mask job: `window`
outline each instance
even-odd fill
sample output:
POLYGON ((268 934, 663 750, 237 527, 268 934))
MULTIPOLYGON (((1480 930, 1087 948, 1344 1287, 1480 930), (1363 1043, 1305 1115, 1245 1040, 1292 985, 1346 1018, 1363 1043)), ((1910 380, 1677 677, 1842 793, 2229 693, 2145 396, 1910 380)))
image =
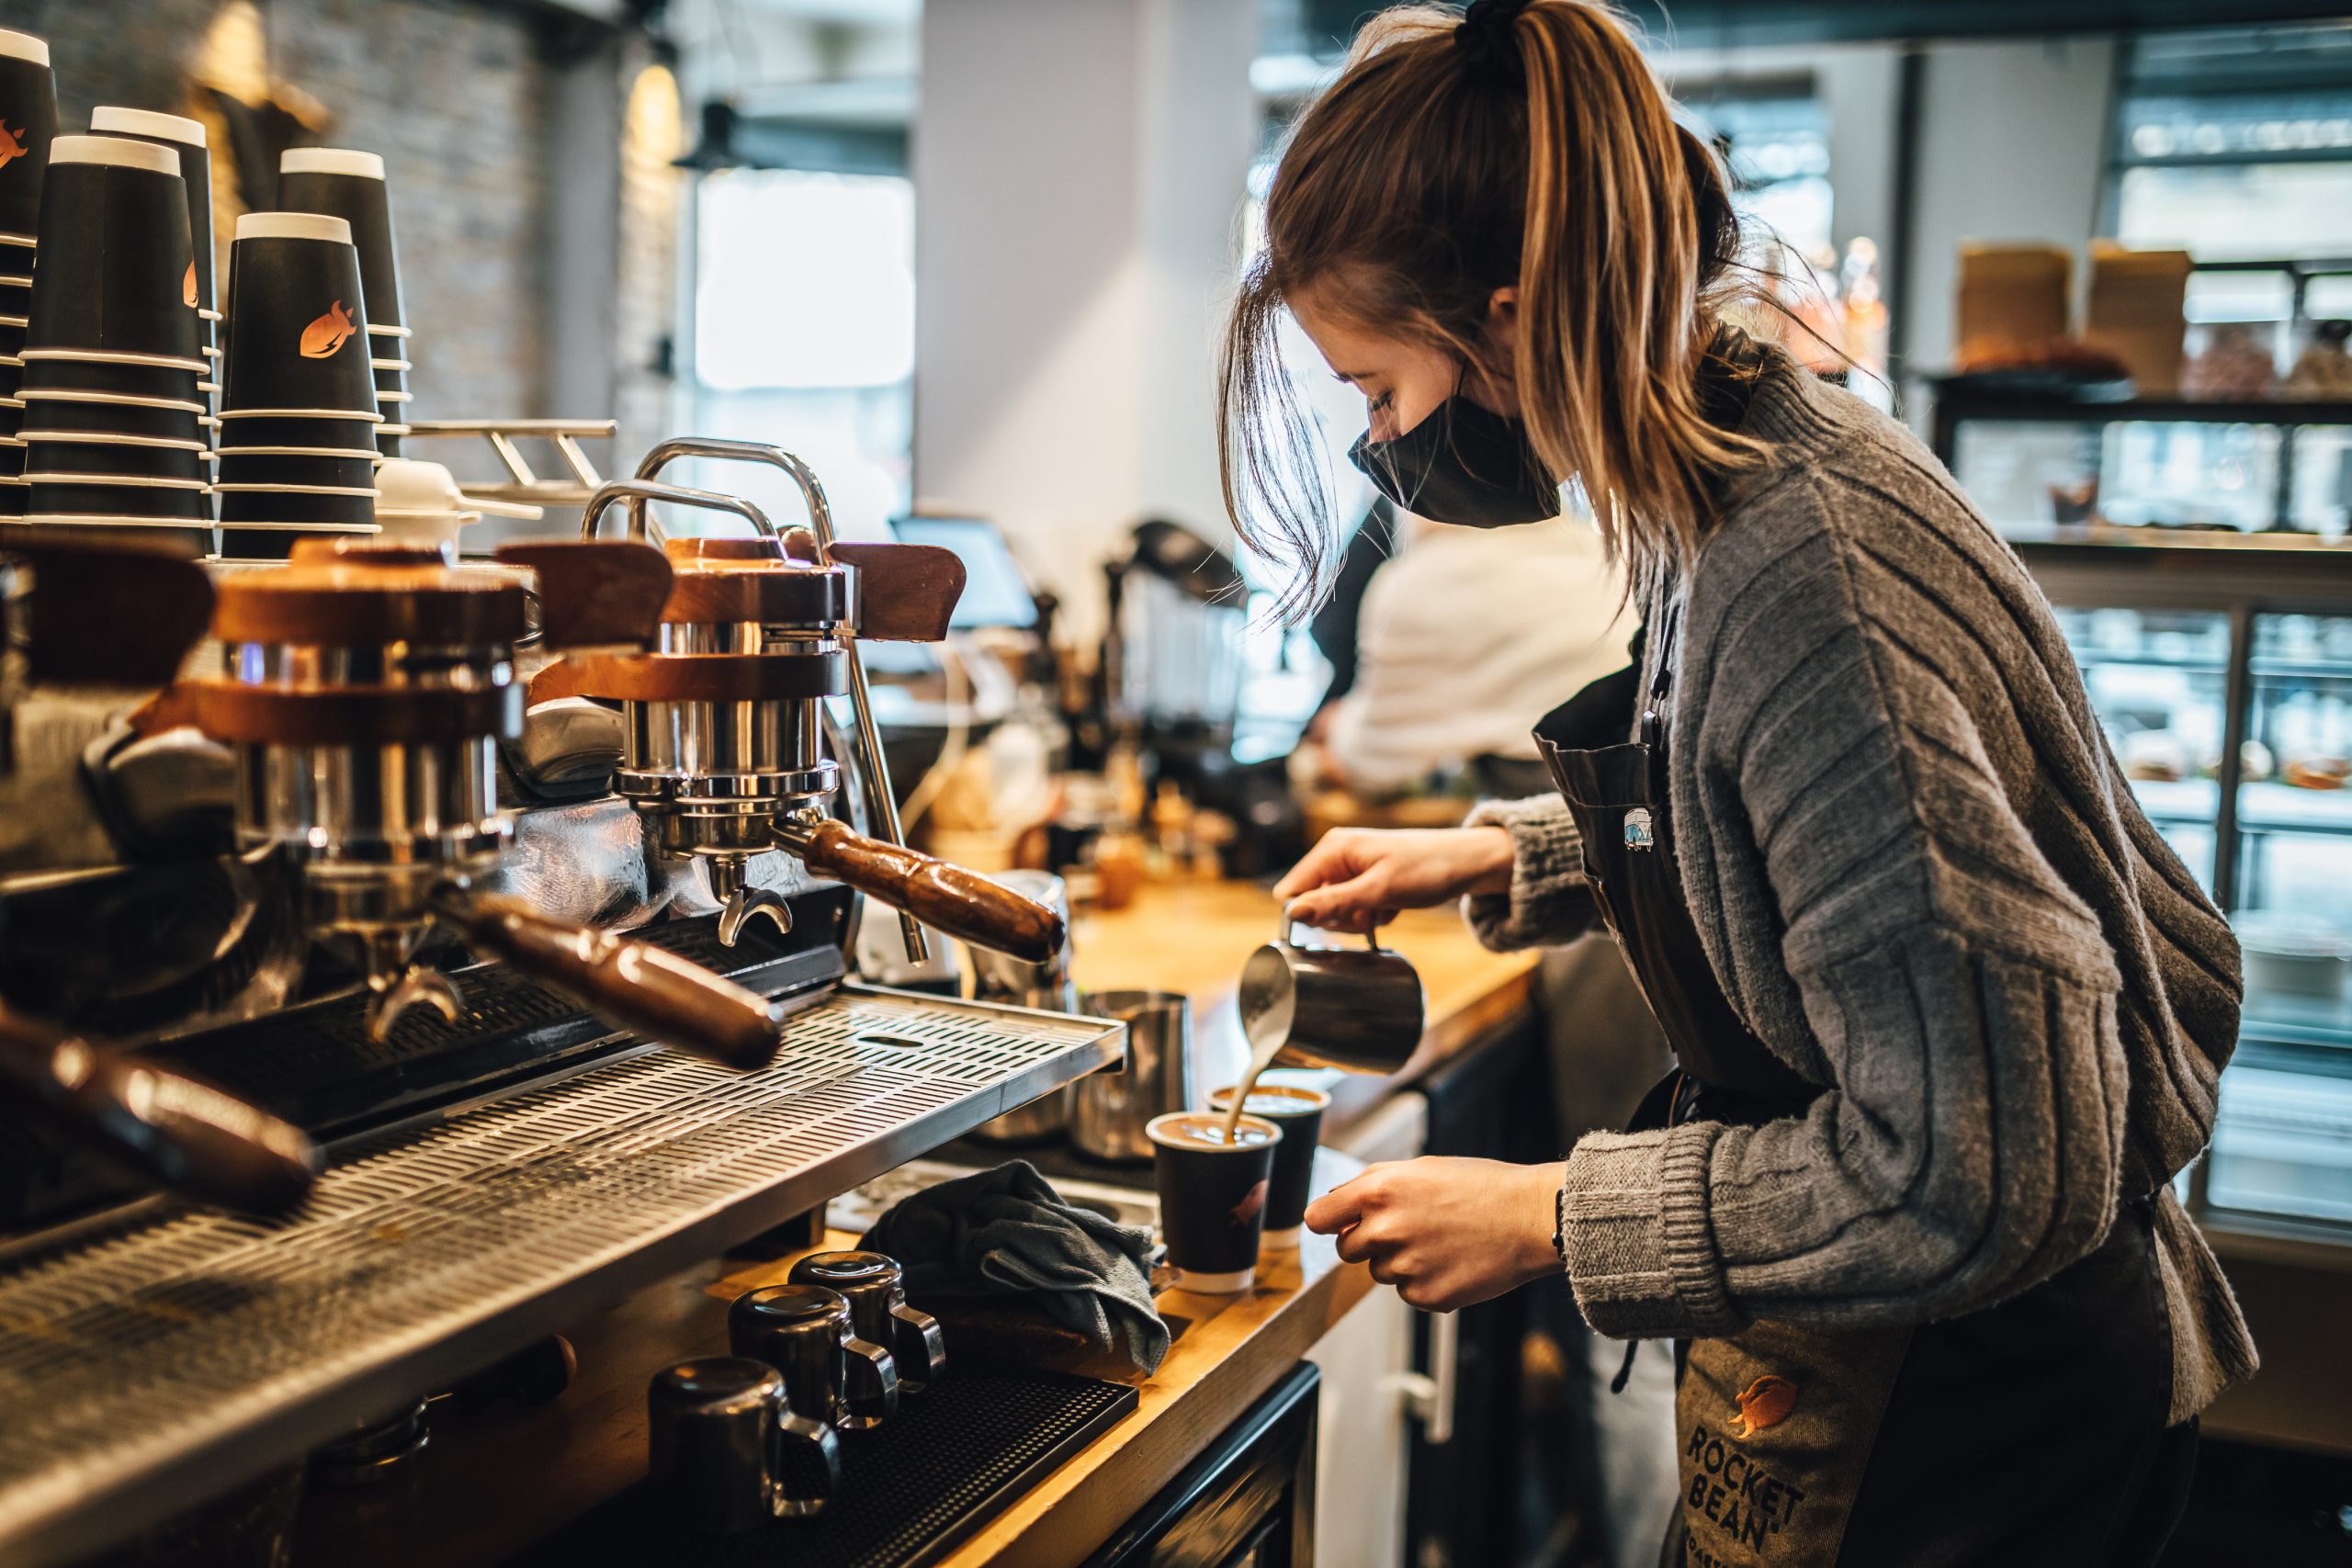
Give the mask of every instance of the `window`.
POLYGON ((1771 231, 1799 255, 1817 265, 1834 261, 1828 118, 1809 78, 1755 83, 1703 82, 1674 85, 1694 129, 1723 149, 1734 184, 1734 202, 1743 219, 1771 231))
MULTIPOLYGON (((888 519, 910 509, 914 347, 913 191, 910 180, 899 176, 741 169, 707 175, 696 194, 696 264, 693 305, 695 427, 717 435, 782 445, 806 459, 822 477, 838 525, 847 535, 883 537, 888 519)), ((719 488, 744 494, 786 525, 805 514, 797 491, 785 475, 730 465, 719 488)))
MULTIPOLYGON (((2109 180, 2112 232, 2134 247, 2187 249, 2201 264, 2352 257, 2352 23, 2149 34, 2128 44, 2109 180)), ((2300 294, 2305 316, 2352 313, 2352 278, 2319 276, 2305 286, 2282 270, 2202 271, 2192 276, 2187 309, 2192 324, 2286 322, 2296 317, 2300 294)))

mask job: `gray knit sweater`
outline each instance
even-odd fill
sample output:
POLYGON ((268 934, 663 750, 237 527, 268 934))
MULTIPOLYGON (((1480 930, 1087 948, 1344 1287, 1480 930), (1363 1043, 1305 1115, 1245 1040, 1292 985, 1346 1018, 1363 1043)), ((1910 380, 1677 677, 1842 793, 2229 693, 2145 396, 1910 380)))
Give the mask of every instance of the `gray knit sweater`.
MULTIPOLYGON (((2206 1146, 2240 1011, 2239 953, 2230 928, 2143 817, 2113 761, 2051 610, 2023 569, 1923 446, 1900 425, 1774 355, 1757 386, 1744 428, 1774 446, 1769 466, 1740 479, 1691 579, 1649 594, 1650 625, 1681 599, 1668 729, 1670 795, 1684 885, 1713 968, 1741 1015, 1776 1055, 1826 1090, 1804 1116, 1746 1128, 1702 1122, 1639 1134, 1589 1134, 1569 1155, 1563 1203, 1568 1276, 1593 1327, 1619 1337, 1724 1335, 1758 1317, 1824 1328, 1938 1320, 1990 1306, 2050 1276, 2101 1242, 2123 1200, 2157 1189, 2206 1146)), ((1510 893, 1468 899, 1465 913, 1490 947, 1564 942, 1594 921, 1575 827, 1557 797, 1480 806, 1470 820, 1505 825, 1518 852, 1510 893)), ((2155 1227, 2175 1343, 2172 1419, 2184 1419, 2256 1366, 2253 1346, 2214 1257, 2167 1188, 2155 1227)))

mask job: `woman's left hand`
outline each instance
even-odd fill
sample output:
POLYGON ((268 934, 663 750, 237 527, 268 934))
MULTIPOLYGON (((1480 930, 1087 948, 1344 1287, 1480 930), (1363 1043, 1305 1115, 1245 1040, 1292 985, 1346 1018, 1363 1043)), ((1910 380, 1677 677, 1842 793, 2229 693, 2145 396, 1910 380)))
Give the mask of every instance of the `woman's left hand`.
POLYGON ((1439 1313, 1474 1304, 1561 1269, 1553 1241, 1563 1168, 1559 1165, 1522 1166, 1482 1159, 1426 1156, 1408 1161, 1379 1164, 1316 1201, 1306 1213, 1306 1225, 1319 1234, 1336 1235, 1342 1259, 1368 1262, 1374 1280, 1395 1285, 1408 1305, 1439 1313))

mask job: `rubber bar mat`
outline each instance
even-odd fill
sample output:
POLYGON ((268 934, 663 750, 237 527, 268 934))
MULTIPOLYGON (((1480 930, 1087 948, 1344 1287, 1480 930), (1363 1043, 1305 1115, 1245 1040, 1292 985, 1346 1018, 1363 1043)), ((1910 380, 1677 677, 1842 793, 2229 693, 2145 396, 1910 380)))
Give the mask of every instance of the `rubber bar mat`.
POLYGON ((645 1564, 690 1561, 704 1568, 922 1568, 940 1560, 1055 1469, 1136 1409, 1138 1395, 1131 1386, 1076 1376, 1005 1367, 962 1366, 905 1404, 894 1419, 865 1434, 842 1434, 842 1492, 814 1517, 775 1522, 736 1536, 697 1534, 670 1514, 647 1483, 639 1483, 510 1562, 512 1568, 641 1568, 645 1564))

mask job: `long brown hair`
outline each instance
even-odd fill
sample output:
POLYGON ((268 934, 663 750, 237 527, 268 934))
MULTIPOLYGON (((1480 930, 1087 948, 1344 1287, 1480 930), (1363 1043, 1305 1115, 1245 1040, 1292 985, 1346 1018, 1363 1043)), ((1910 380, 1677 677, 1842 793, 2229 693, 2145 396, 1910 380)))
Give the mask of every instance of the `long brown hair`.
POLYGON ((1531 446, 1555 480, 1581 487, 1611 553, 1643 573, 1691 564, 1711 522, 1711 491, 1722 473, 1757 460, 1761 446, 1703 417, 1697 376, 1724 308, 1738 293, 1738 230, 1723 174, 1706 146, 1674 119, 1669 101, 1618 11, 1599 0, 1478 0, 1466 15, 1446 5, 1386 9, 1364 24, 1336 82, 1300 117, 1281 153, 1266 207, 1265 244, 1242 278, 1221 356, 1219 420, 1226 506, 1251 546, 1307 568, 1286 609, 1317 598, 1331 549, 1327 501, 1309 427, 1282 364, 1276 334, 1286 298, 1318 284, 1317 302, 1373 329, 1414 336, 1474 367, 1495 289, 1516 287, 1520 329, 1510 367, 1531 446))

